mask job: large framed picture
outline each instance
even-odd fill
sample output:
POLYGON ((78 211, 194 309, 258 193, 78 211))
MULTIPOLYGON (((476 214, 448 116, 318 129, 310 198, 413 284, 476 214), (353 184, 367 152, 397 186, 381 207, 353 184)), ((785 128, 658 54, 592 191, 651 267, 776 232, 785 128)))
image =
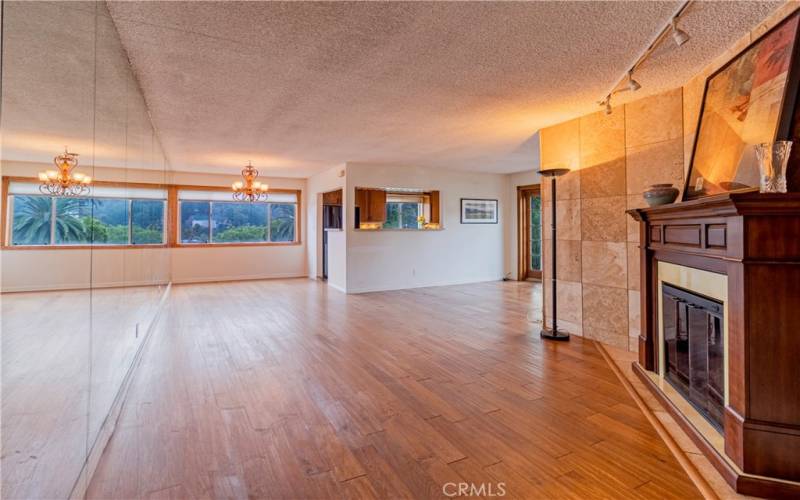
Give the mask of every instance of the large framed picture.
POLYGON ((797 99, 798 81, 798 29, 800 12, 789 17, 759 38, 707 79, 696 138, 683 196, 684 201, 731 191, 754 189, 759 185, 759 170, 754 147, 760 143, 791 139, 793 115, 797 99))
POLYGON ((461 198, 461 224, 494 224, 498 223, 498 200, 494 199, 483 199, 461 198))

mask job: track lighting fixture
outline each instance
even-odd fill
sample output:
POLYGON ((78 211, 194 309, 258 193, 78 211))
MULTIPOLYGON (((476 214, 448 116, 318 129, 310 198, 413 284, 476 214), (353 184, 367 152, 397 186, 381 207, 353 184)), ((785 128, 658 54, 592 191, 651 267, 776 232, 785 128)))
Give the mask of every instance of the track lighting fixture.
POLYGON ((680 46, 686 43, 690 39, 689 35, 678 27, 678 22, 694 2, 694 0, 684 0, 675 12, 668 23, 664 25, 661 30, 646 49, 642 52, 634 63, 628 68, 630 68, 615 84, 604 99, 598 102, 599 105, 604 107, 606 115, 612 113, 610 101, 611 96, 620 92, 628 91, 635 92, 642 88, 641 84, 633 78, 633 74, 647 59, 670 33, 676 45, 680 46))
POLYGON ((673 40, 675 41, 676 45, 681 46, 689 40, 690 36, 686 32, 677 27, 678 17, 673 18, 671 23, 673 40))
POLYGON ((641 88, 641 84, 640 84, 634 79, 633 78, 633 70, 628 71, 628 90, 632 91, 636 91, 640 89, 641 88))
POLYGON ((610 103, 611 95, 608 95, 604 100, 600 102, 601 106, 604 106, 606 115, 610 115, 612 112, 612 108, 610 103))

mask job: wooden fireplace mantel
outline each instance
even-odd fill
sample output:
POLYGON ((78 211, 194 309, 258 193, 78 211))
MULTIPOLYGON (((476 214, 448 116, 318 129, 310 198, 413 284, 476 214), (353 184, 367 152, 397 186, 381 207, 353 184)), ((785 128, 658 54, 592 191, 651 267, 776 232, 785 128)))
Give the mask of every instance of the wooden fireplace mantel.
POLYGON ((641 285, 641 325, 639 341, 639 360, 633 367, 668 408, 731 485, 740 493, 768 497, 800 495, 800 193, 774 194, 730 193, 674 204, 627 211, 640 225, 641 285), (728 286, 728 397, 724 419, 724 452, 730 460, 719 455, 674 405, 670 405, 658 387, 643 371, 658 373, 658 262, 665 262, 726 275, 728 286))

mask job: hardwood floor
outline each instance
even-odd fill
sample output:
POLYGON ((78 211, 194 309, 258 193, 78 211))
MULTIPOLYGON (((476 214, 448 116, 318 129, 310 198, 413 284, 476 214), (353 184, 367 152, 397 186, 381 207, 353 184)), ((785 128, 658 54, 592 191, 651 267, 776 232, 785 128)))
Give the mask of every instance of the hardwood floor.
POLYGON ((118 392, 147 327, 152 320, 163 292, 162 286, 67 291, 8 293, 0 297, 2 308, 2 444, 0 458, 2 466, 2 487, 0 497, 8 499, 67 498, 118 392))
POLYGON ((487 495, 502 488, 509 498, 697 498, 699 494, 591 342, 575 338, 569 343, 542 343, 539 338, 540 285, 522 282, 492 283, 346 296, 319 283, 303 279, 177 286, 144 357, 118 425, 89 487, 89 498, 248 498, 440 498, 447 483, 472 483, 487 495))

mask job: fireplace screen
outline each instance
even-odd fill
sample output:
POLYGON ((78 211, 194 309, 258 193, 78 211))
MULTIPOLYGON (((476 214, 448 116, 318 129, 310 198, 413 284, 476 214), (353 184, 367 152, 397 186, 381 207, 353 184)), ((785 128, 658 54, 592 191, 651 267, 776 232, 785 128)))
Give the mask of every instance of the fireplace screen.
POLYGON ((665 379, 719 430, 722 431, 724 403, 724 367, 723 308, 721 303, 674 286, 662 284, 664 341, 665 379))

